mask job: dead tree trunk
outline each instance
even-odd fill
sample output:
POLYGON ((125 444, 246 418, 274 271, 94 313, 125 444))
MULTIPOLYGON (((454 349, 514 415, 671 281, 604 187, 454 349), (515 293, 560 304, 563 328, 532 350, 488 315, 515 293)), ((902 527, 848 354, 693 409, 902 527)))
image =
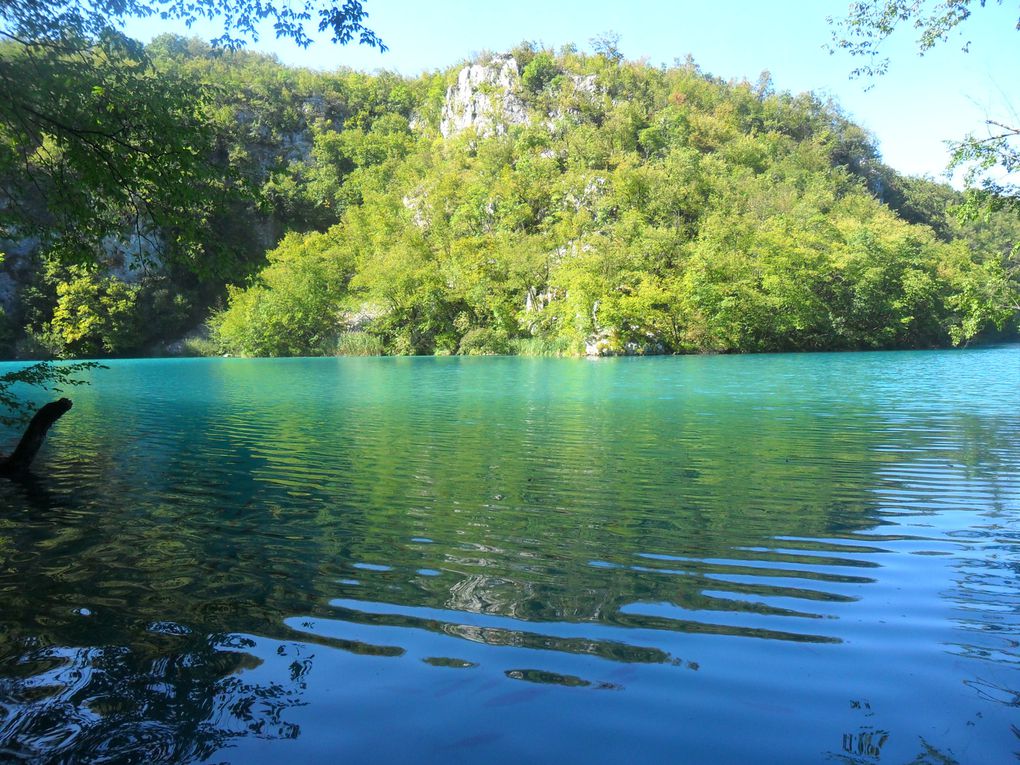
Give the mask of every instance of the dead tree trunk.
POLYGON ((0 477, 15 478, 24 476, 28 471, 31 464, 42 445, 50 428, 61 417, 72 407, 72 402, 65 397, 57 401, 46 404, 34 415, 21 439, 13 453, 6 458, 0 457, 0 477))

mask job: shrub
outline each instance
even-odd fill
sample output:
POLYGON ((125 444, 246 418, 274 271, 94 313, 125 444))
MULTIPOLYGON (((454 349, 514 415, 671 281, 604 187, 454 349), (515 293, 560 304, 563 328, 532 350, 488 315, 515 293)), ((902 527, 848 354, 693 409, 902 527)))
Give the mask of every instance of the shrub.
POLYGON ((334 348, 342 302, 347 294, 347 285, 353 268, 351 258, 338 233, 288 234, 267 256, 269 263, 246 288, 228 287, 228 306, 224 311, 214 314, 209 323, 213 337, 228 352, 250 356, 297 356, 330 354, 334 348))
POLYGON ((560 68, 553 57, 548 52, 542 51, 535 55, 524 68, 521 77, 522 84, 530 92, 537 93, 543 90, 560 72, 560 68))
POLYGON ((479 327, 470 330, 462 337, 459 346, 459 354, 472 356, 485 355, 504 355, 509 354, 511 350, 509 338, 501 331, 489 328, 479 327))
POLYGON ((213 339, 209 337, 197 336, 186 338, 182 344, 181 355, 191 357, 207 357, 220 356, 223 352, 222 347, 213 339))
POLYGON ((75 272, 68 281, 62 281, 56 284, 57 303, 43 340, 61 357, 86 357, 102 355, 121 355, 136 352, 145 340, 145 332, 138 309, 139 286, 111 277, 99 277, 83 272, 75 272))

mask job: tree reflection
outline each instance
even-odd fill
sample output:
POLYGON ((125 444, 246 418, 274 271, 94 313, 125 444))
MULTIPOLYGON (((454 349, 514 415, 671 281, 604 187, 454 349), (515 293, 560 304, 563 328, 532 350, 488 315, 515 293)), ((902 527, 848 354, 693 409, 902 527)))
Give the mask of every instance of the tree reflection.
MULTIPOLYGON (((295 659, 284 673, 273 668, 272 680, 258 680, 263 662, 254 639, 237 634, 236 607, 214 609, 215 600, 178 586, 178 582, 200 581, 177 553, 189 532, 186 524, 136 524, 131 528, 115 513, 104 515, 93 484, 73 495, 32 480, 0 487, 0 560, 0 762, 152 763, 202 761, 241 737, 290 740, 299 736, 299 726, 286 720, 286 710, 300 703, 311 659, 295 659), (167 621, 170 614, 186 622, 167 621)), ((269 614, 250 611, 248 625, 274 621, 269 614)), ((189 553, 190 560, 213 560, 200 546, 189 553)), ((242 566, 235 574, 255 580, 251 566, 242 566)), ((208 596, 207 582, 199 589, 208 596)))
POLYGON ((255 645, 251 640, 234 636, 193 636, 151 633, 152 640, 134 646, 60 647, 24 647, 23 651, 1 661, 0 672, 0 759, 27 762, 139 763, 184 762, 206 759, 238 737, 249 736, 270 739, 293 739, 299 735, 299 727, 285 719, 285 711, 299 702, 311 659, 292 662, 289 682, 260 684, 246 679, 263 661, 247 651, 255 645))

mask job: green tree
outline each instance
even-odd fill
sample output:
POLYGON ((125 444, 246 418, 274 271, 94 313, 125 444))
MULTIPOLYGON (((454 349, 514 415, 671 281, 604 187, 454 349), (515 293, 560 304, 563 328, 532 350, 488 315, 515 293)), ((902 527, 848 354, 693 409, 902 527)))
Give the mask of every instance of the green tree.
MULTIPOLYGON (((905 25, 915 29, 918 50, 922 54, 949 40, 953 33, 960 33, 959 27, 970 19, 975 9, 987 7, 987 0, 856 0, 850 3, 845 16, 828 18, 833 28, 833 42, 836 47, 862 59, 862 63, 853 73, 857 76, 870 76, 886 73, 891 62, 882 49, 882 43, 905 25)), ((969 41, 963 40, 964 51, 970 46, 969 41)), ((1002 5, 1002 0, 995 0, 997 4, 1002 5)))
POLYGON ((344 327, 341 315, 353 270, 353 257, 349 246, 334 233, 301 235, 292 232, 268 256, 269 264, 247 289, 232 289, 229 293, 229 309, 216 315, 211 322, 217 341, 229 352, 249 356, 276 356, 319 355, 329 351, 344 327))
POLYGON ((237 47, 258 39, 259 25, 270 22, 277 37, 290 38, 298 45, 306 46, 310 43, 309 26, 315 16, 320 32, 330 32, 334 43, 347 44, 357 37, 361 43, 385 49, 381 39, 364 24, 368 14, 359 0, 345 0, 341 3, 300 0, 296 3, 245 0, 60 0, 45 3, 35 0, 5 0, 0 9, 3 36, 28 44, 46 44, 61 47, 83 40, 95 40, 122 26, 127 18, 152 18, 183 20, 189 25, 200 20, 221 20, 223 32, 214 42, 222 46, 237 47))
MULTIPOLYGON (((358 0, 331 3, 236 0, 67 0, 4 0, 0 12, 0 239, 39 238, 67 260, 96 263, 105 238, 132 235, 142 256, 149 252, 142 242, 170 242, 183 252, 193 251, 201 225, 215 198, 226 190, 215 161, 214 142, 203 117, 204 97, 202 85, 186 78, 156 77, 143 48, 117 32, 127 18, 155 16, 185 20, 220 19, 224 29, 216 43, 235 48, 257 38, 259 23, 271 19, 276 35, 306 46, 310 41, 307 26, 316 15, 319 31, 330 31, 335 43, 359 42, 385 49, 381 40, 364 24, 367 14, 358 0)), ((31 374, 0 379, 0 405, 11 408, 10 387, 17 381, 35 384, 67 376, 57 368, 39 367, 31 374)), ((105 299, 120 307, 128 297, 110 298, 105 299)))
POLYGON ((50 332, 60 355, 87 357, 109 354, 118 355, 138 348, 142 337, 142 331, 135 308, 140 288, 111 277, 92 280, 84 273, 57 285, 57 304, 50 327, 50 332))
POLYGON ((525 88, 533 93, 537 93, 544 89, 561 71, 552 55, 546 51, 540 51, 527 63, 521 74, 521 81, 525 88))
POLYGON ((102 0, 44 3, 31 0, 10 0, 0 5, 0 142, 0 189, 5 203, 0 208, 0 234, 6 238, 45 237, 60 245, 70 259, 90 261, 105 237, 133 232, 139 242, 167 237, 182 245, 194 244, 203 219, 216 195, 223 192, 223 167, 214 162, 214 139, 203 111, 210 101, 202 83, 164 71, 157 77, 144 48, 117 32, 126 18, 158 16, 185 20, 220 19, 224 30, 217 43, 234 48, 258 37, 258 23, 271 18, 276 34, 306 46, 310 41, 306 25, 317 11, 320 31, 332 31, 334 42, 348 43, 356 36, 362 43, 385 48, 380 39, 363 24, 366 14, 360 1, 348 0, 342 5, 312 3, 254 3, 249 0, 156 0, 152 2, 102 0))

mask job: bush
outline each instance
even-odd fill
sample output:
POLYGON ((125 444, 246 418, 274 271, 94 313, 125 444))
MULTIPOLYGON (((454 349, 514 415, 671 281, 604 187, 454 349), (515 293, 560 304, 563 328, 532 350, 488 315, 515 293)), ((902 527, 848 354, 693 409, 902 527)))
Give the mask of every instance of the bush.
POLYGON ((343 302, 352 270, 352 260, 339 235, 334 232, 327 234, 288 234, 267 256, 269 263, 246 288, 228 287, 228 307, 212 316, 209 323, 213 338, 228 352, 248 356, 297 356, 329 354, 333 352, 343 302))
POLYGON ((43 339, 59 357, 91 357, 103 355, 123 355, 138 351, 145 339, 145 331, 138 308, 139 286, 111 277, 99 277, 80 271, 72 274, 70 280, 58 282, 56 286, 57 303, 43 339))
POLYGON ((524 68, 521 77, 522 84, 530 92, 537 93, 543 90, 560 72, 560 68, 553 57, 548 52, 542 51, 535 55, 524 68))
POLYGON ((210 337, 198 336, 184 338, 181 348, 181 355, 188 357, 212 357, 222 355, 223 351, 222 347, 216 341, 210 337))
POLYGON ((488 355, 508 355, 511 351, 510 342, 505 333, 495 329, 478 327, 470 330, 461 338, 458 354, 471 356, 488 355))

